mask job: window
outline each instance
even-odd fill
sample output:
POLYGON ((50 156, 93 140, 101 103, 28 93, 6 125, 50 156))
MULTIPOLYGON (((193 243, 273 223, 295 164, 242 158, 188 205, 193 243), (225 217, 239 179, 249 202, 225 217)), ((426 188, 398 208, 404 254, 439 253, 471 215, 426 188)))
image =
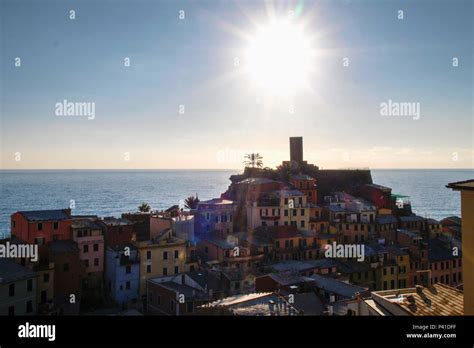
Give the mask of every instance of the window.
POLYGON ((187 313, 193 313, 194 305, 193 307, 193 302, 187 302, 186 305, 186 309, 187 313))
POLYGON ((179 252, 180 251, 176 250, 174 252, 174 258, 177 259, 179 258, 179 252))
POLYGON ((38 223, 37 225, 37 229, 38 231, 42 231, 43 229, 43 224, 42 223, 38 223))
POLYGON ((167 260, 168 258, 168 253, 169 252, 165 251, 163 253, 163 260, 167 260))
POLYGON ((126 274, 130 274, 131 272, 131 267, 132 266, 128 265, 126 267, 126 274))
POLYGON ((392 266, 390 270, 392 276, 394 273, 394 267, 393 268, 392 266))
POLYGON ((88 253, 89 250, 88 245, 84 245, 83 247, 83 251, 84 253, 88 253))
POLYGON ((130 291, 131 285, 130 281, 127 281, 125 287, 128 291, 129 289, 130 291))
POLYGON ((387 281, 384 281, 383 284, 383 289, 386 290, 387 290, 387 281))
POLYGON ((175 302, 176 301, 172 300, 170 302, 170 309, 173 313, 175 310, 175 302))
POLYGON ((147 260, 150 260, 151 258, 151 251, 147 251, 147 255, 146 253, 147 257, 147 260))
POLYGON ((27 291, 30 292, 33 290, 33 281, 32 279, 28 279, 27 282, 27 291))
POLYGON ((176 266, 174 268, 174 274, 178 274, 179 272, 179 268, 180 267, 176 266))
POLYGON ((288 209, 285 209, 284 212, 284 216, 288 216, 288 209))
POLYGON ((10 284, 9 287, 9 297, 11 297, 15 296, 15 284, 10 284))
POLYGON ((35 244, 40 245, 46 244, 45 243, 45 238, 43 237, 37 237, 39 238, 35 238, 35 244))
POLYGON ((151 273, 151 265, 146 265, 146 273, 151 273))
POLYGON ((391 280, 391 289, 394 289, 395 287, 395 281, 393 280, 391 280))
POLYGON ((59 226, 58 222, 53 222, 53 229, 56 230, 57 230, 59 226))
POLYGON ((63 267, 63 271, 66 272, 70 271, 69 270, 69 264, 68 263, 64 263, 63 267))
POLYGON ((94 252, 100 251, 99 250, 99 244, 94 244, 93 247, 94 252))
POLYGON ((162 272, 165 277, 167 274, 168 274, 167 269, 165 266, 163 269, 163 272, 162 272))
POLYGON ((94 261, 94 266, 99 266, 99 258, 95 258, 94 261))
POLYGON ((305 211, 306 210, 302 209, 300 211, 301 216, 304 216, 305 215, 305 211))
POLYGON ((8 316, 14 316, 15 314, 15 307, 13 306, 9 306, 8 309, 8 316))
POLYGON ((302 219, 300 223, 301 227, 305 227, 305 221, 303 220, 302 219))
POLYGON ((90 260, 86 259, 82 261, 84 262, 83 263, 85 267, 89 267, 89 261, 90 260))
POLYGON ((27 301, 26 306, 26 313, 30 313, 33 312, 33 304, 31 300, 29 301, 27 301))
POLYGON ((43 281, 44 283, 48 283, 49 281, 49 273, 44 273, 43 276, 43 281))

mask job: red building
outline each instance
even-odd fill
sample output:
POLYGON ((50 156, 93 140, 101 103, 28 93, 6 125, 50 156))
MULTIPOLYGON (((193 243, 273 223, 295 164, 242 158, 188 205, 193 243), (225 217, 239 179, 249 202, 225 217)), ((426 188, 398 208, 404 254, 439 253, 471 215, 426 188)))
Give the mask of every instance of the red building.
POLYGON ((392 204, 391 193, 392 189, 387 187, 375 184, 366 184, 362 189, 361 196, 371 202, 379 209, 383 208, 390 209, 392 208, 392 204))
POLYGON ((122 218, 108 217, 104 217, 99 223, 104 226, 104 236, 105 242, 107 246, 120 246, 124 245, 129 244, 133 237, 134 233, 134 224, 130 221, 126 219, 122 218))
POLYGON ((44 255, 47 243, 58 240, 71 240, 71 227, 72 221, 70 209, 60 209, 58 210, 24 211, 14 213, 11 217, 11 235, 29 244, 39 244, 40 254, 44 255))
POLYGON ((291 177, 290 182, 295 188, 304 193, 307 198, 307 202, 315 204, 317 203, 317 185, 315 179, 307 175, 295 175, 291 177))
POLYGON ((61 314, 75 315, 79 314, 81 294, 81 286, 84 273, 84 269, 81 263, 79 255, 79 246, 73 241, 59 241, 53 241, 48 244, 48 254, 49 262, 53 262, 55 266, 54 273, 54 297, 55 305, 59 308, 61 314))

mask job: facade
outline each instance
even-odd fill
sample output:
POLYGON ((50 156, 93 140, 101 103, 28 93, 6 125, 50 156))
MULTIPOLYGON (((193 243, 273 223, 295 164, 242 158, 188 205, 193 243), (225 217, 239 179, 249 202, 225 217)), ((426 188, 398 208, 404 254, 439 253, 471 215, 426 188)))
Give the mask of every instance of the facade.
POLYGON ((184 274, 172 279, 163 278, 165 279, 156 278, 148 280, 147 285, 147 312, 160 315, 191 315, 195 314, 198 308, 211 300, 211 295, 194 282, 190 281, 189 277, 184 274))
POLYGON ((126 219, 122 218, 109 217, 105 217, 99 221, 104 227, 104 241, 107 246, 120 246, 125 245, 130 243, 134 236, 134 227, 132 222, 126 219))
POLYGON ((130 244, 119 247, 106 247, 106 287, 108 295, 120 305, 124 305, 136 302, 139 296, 139 269, 140 267, 137 248, 130 244))
POLYGON ((73 241, 77 243, 79 250, 80 259, 83 264, 85 273, 83 280, 83 285, 84 289, 94 289, 100 292, 103 284, 104 258, 104 239, 102 226, 98 222, 97 217, 74 217, 71 227, 73 241))
POLYGON ((71 239, 71 232, 70 228, 72 222, 70 209, 62 209, 60 210, 23 211, 22 210, 11 215, 11 234, 18 239, 29 244, 38 244, 40 253, 42 256, 46 251, 46 245, 53 240, 67 240, 71 239))
POLYGON ((48 251, 49 261, 54 263, 55 268, 54 273, 54 298, 55 304, 59 309, 61 314, 77 315, 79 313, 82 294, 82 282, 84 275, 84 265, 80 259, 80 251, 76 242, 69 240, 67 241, 53 241, 48 244, 48 251))
POLYGON ((298 190, 302 192, 307 198, 307 203, 317 204, 318 200, 316 180, 308 175, 303 175, 293 175, 290 179, 290 183, 298 190))
POLYGON ((251 231, 261 226, 295 226, 300 229, 309 229, 310 207, 306 197, 301 191, 293 189, 283 189, 261 196, 257 202, 247 205, 247 228, 251 231))
POLYGON ((0 316, 34 315, 37 311, 37 277, 36 273, 21 265, 11 260, 0 258, 0 316))
MULTIPOLYGON (((461 217, 462 221, 461 225, 462 229, 462 234, 463 266, 464 273, 463 280, 463 288, 465 294, 474 294, 474 214, 472 213, 474 210, 474 180, 467 180, 467 181, 452 183, 446 186, 460 192, 461 192, 461 217)), ((474 315, 474 296, 464 296, 464 315, 474 315)))
POLYGON ((173 235, 171 229, 162 232, 162 234, 150 240, 138 241, 134 243, 138 250, 140 263, 140 296, 146 296, 146 281, 151 278, 161 277, 166 276, 179 274, 187 271, 186 267, 187 255, 187 245, 185 241, 173 235))
POLYGON ((211 200, 199 202, 194 217, 194 230, 196 238, 199 239, 211 233, 216 233, 225 236, 233 233, 234 231, 233 223, 236 206, 234 202, 226 199, 217 198, 211 200))

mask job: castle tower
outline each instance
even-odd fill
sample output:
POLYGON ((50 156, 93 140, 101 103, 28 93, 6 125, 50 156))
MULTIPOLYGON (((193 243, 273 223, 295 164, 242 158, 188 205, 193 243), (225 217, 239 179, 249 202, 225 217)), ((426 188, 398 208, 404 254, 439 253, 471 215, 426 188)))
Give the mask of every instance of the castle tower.
POLYGON ((291 137, 289 138, 290 144, 290 161, 293 161, 298 163, 302 163, 303 161, 303 137, 291 137))

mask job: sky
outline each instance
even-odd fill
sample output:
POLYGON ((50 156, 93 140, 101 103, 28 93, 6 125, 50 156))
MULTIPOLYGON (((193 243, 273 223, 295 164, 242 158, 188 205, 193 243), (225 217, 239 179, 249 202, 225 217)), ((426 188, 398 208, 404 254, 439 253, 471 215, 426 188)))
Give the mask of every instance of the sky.
POLYGON ((111 1, 61 1, 1 0, 0 169, 169 169, 242 168, 244 153, 259 152, 266 166, 273 167, 289 158, 288 137, 304 136, 304 159, 323 168, 474 168, 473 95, 473 2, 468 0, 353 1, 349 0, 321 1, 192 1, 123 0, 111 1), (246 69, 246 51, 260 29, 267 26, 271 18, 286 18, 294 12, 293 22, 310 40, 314 56, 306 76, 307 85, 286 95, 274 95, 256 82, 246 69), (94 103, 94 116, 57 116, 57 104, 64 101, 94 103), (420 117, 382 115, 381 104, 390 102, 418 104, 420 117))

